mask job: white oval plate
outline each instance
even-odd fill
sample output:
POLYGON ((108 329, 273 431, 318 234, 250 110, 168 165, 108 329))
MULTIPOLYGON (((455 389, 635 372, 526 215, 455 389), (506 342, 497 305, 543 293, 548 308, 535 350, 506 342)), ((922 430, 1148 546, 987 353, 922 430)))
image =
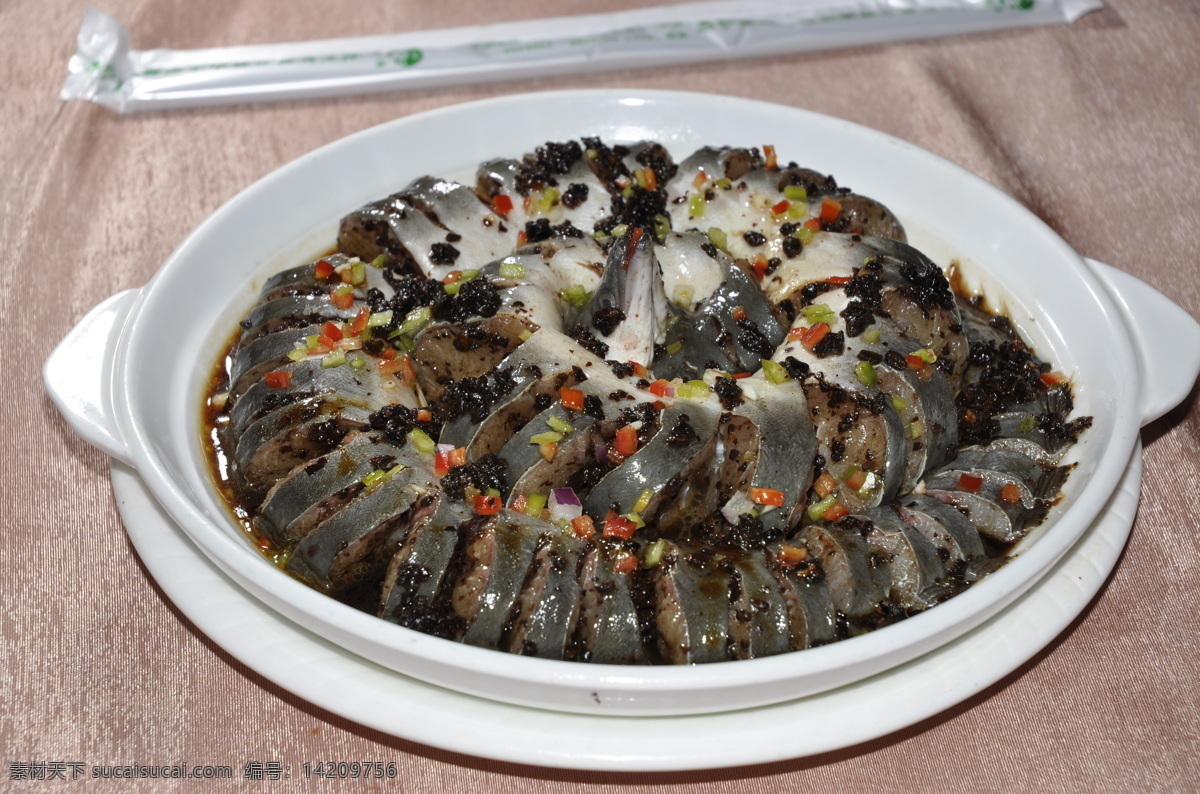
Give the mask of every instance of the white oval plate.
POLYGON ((1089 527, 1116 487, 1138 435, 1143 385, 1127 324, 1100 280, 1063 241, 1023 207, 968 172, 909 144, 848 122, 777 105, 712 95, 605 91, 514 96, 446 108, 366 130, 298 159, 246 189, 211 216, 182 244, 146 287, 107 309, 116 329, 112 339, 115 376, 98 412, 111 417, 115 426, 93 436, 97 444, 112 436, 172 519, 211 560, 255 597, 333 643, 407 675, 464 692, 524 705, 605 714, 680 714, 741 708, 831 689, 902 664, 962 635, 1011 603, 1049 571, 1089 527), (1069 454, 1077 466, 1047 524, 1022 542, 1016 559, 954 599, 903 622, 847 641, 776 657, 693 667, 627 667, 567 664, 466 647, 388 624, 331 600, 282 574, 252 549, 225 509, 203 465, 198 405, 228 331, 252 304, 264 275, 330 248, 340 216, 427 173, 469 179, 479 161, 496 156, 520 156, 543 142, 596 134, 613 143, 657 138, 681 158, 703 144, 776 145, 781 157, 821 171, 895 209, 917 243, 938 258, 953 254, 970 278, 1001 300, 1017 326, 1039 353, 1076 378, 1077 411, 1095 417, 1095 425, 1069 454))

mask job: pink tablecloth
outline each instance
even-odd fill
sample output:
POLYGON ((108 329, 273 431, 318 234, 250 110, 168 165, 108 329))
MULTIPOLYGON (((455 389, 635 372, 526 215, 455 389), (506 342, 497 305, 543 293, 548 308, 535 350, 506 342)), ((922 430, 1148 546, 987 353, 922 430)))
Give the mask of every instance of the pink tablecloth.
MULTIPOLYGON (((1068 630, 1019 670, 953 709, 893 735, 833 753, 768 765, 683 774, 579 773, 479 760, 380 734, 309 704, 241 665, 180 615, 145 570, 122 529, 105 456, 72 435, 42 390, 39 369, 53 346, 85 311, 116 291, 143 285, 185 235, 240 188, 307 151, 368 126, 424 110, 484 97, 546 89, 617 87, 682 89, 746 96, 832 114, 888 132, 955 161, 1016 197, 1083 253, 1138 276, 1200 316, 1200 87, 1200 10, 1192 0, 1116 0, 1072 25, 789 57, 352 98, 121 117, 88 102, 61 104, 57 97, 85 4, 68 0, 12 0, 0 12, 4 87, 0 139, 5 266, 1 280, 9 381, 19 390, 4 414, 3 608, 0 659, 0 775, 14 791, 76 787, 92 791, 331 790, 337 783, 300 776, 303 762, 371 759, 397 764, 399 791, 665 790, 678 792, 1195 790, 1200 754, 1197 519, 1187 506, 1200 479, 1200 410, 1194 397, 1143 431, 1146 481, 1128 551, 1099 595, 1068 630), (26 773, 106 765, 230 765, 233 781, 19 781, 26 773), (247 779, 245 763, 279 761, 293 771, 288 784, 247 779)), ((600 10, 600 3, 478 3, 278 4, 257 0, 182 3, 148 0, 106 7, 128 25, 135 46, 185 48, 346 36, 600 10)))

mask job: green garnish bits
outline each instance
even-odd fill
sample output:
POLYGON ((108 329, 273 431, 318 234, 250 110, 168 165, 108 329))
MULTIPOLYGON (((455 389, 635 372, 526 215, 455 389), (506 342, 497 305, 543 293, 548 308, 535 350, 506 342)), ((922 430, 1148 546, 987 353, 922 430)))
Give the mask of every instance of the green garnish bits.
POLYGON ((723 251, 728 252, 727 246, 728 238, 725 231, 717 227, 710 227, 707 231, 707 237, 712 244, 723 251))
POLYGON ((667 544, 665 539, 660 538, 645 548, 643 555, 642 569, 648 569, 658 566, 661 562, 667 548, 667 544))
POLYGON ((436 451, 437 445, 435 441, 424 431, 419 428, 413 428, 408 431, 407 438, 414 448, 423 453, 428 454, 432 454, 436 451))
POLYGON ((546 507, 548 502, 548 494, 540 493, 529 493, 526 497, 525 513, 533 517, 538 517, 546 507))
POLYGON ((785 368, 779 363, 769 359, 763 359, 761 362, 761 367, 765 378, 775 384, 782 384, 791 378, 785 368))
POLYGON ((581 285, 575 285, 568 288, 562 292, 562 297, 565 302, 576 308, 580 308, 586 305, 592 294, 581 285))
POLYGON ((801 314, 812 323, 826 322, 827 324, 832 322, 836 316, 833 310, 826 304, 812 304, 801 309, 801 314))
POLYGON ((855 373, 858 379, 864 386, 873 387, 877 384, 878 378, 874 368, 870 362, 866 361, 860 361, 856 364, 855 373))
POLYGON ((429 323, 432 317, 431 309, 428 307, 420 307, 409 312, 398 329, 390 334, 388 338, 394 338, 398 336, 412 336, 427 324, 429 323))
POLYGON ((553 430, 564 435, 572 433, 575 429, 573 426, 561 418, 556 416, 551 416, 547 421, 547 425, 553 430))
POLYGON ((808 198, 807 192, 804 187, 796 185, 789 185, 784 187, 783 194, 788 200, 798 202, 807 202, 808 198))
POLYGON ((517 279, 522 278, 527 274, 527 269, 524 265, 516 263, 505 262, 500 264, 498 271, 498 275, 503 278, 512 279, 517 279))

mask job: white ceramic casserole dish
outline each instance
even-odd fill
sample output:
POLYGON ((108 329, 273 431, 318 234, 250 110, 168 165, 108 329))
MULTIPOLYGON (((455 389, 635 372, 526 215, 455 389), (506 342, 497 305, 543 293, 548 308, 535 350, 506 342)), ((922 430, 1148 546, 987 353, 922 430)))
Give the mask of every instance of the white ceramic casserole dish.
POLYGON ((1115 270, 1085 262, 1064 241, 1016 202, 962 169, 909 144, 840 120, 789 108, 728 97, 679 93, 610 91, 533 94, 455 106, 382 125, 324 147, 258 181, 223 206, 189 236, 145 287, 116 295, 88 314, 53 353, 45 368, 46 387, 76 432, 109 454, 133 465, 162 507, 203 553, 255 598, 317 635, 392 670, 454 690, 510 703, 571 712, 631 715, 700 714, 780 702, 858 681, 923 655, 966 633, 1009 605, 1059 561, 1095 520, 1124 474, 1141 427, 1186 397, 1200 367, 1200 325, 1153 289, 1115 270), (520 155, 545 142, 596 134, 610 143, 656 138, 680 158, 704 144, 775 145, 782 158, 826 173, 893 208, 910 233, 910 241, 944 266, 956 259, 969 282, 1006 311, 1025 339, 1073 380, 1077 414, 1094 416, 1094 423, 1066 458, 1077 466, 1046 523, 1019 544, 1011 562, 960 595, 924 613, 861 637, 785 656, 693 667, 616 667, 540 660, 464 646, 395 626, 335 602, 283 574, 257 552, 229 513, 208 471, 202 446, 201 406, 210 375, 236 323, 254 302, 265 276, 325 252, 334 244, 339 217, 428 173, 469 180, 477 163, 491 157, 520 155), (1168 360, 1154 340, 1174 338, 1168 360), (97 340, 103 340, 104 357, 93 356, 97 340))

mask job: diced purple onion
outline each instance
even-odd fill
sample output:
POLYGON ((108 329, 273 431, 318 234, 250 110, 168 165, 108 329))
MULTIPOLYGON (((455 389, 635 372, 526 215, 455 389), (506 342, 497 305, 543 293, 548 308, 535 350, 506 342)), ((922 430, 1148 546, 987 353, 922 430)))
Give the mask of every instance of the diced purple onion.
POLYGON ((582 504, 572 488, 558 488, 552 490, 549 501, 550 517, 552 521, 565 520, 569 521, 582 515, 582 504))

